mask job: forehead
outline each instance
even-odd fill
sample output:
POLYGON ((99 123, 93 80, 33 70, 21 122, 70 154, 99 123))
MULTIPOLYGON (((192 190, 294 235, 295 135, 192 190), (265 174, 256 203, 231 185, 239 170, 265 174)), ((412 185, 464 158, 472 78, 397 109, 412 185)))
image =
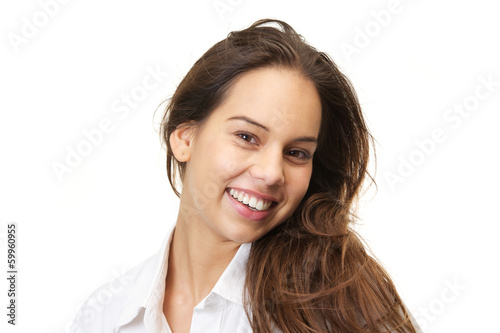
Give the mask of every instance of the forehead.
POLYGON ((246 116, 256 120, 272 131, 294 131, 309 135, 318 135, 321 118, 321 104, 319 95, 313 83, 298 72, 287 69, 271 68, 261 68, 246 73, 237 78, 228 93, 224 101, 213 113, 214 120, 221 123, 234 116, 246 116))

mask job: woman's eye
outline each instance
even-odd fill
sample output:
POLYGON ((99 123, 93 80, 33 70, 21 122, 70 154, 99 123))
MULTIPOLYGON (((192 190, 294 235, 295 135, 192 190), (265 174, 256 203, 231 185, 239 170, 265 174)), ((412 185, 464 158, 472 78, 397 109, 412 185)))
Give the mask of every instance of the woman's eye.
POLYGON ((304 151, 300 150, 291 150, 287 153, 291 156, 297 158, 301 160, 307 160, 311 158, 311 155, 308 153, 304 151))
POLYGON ((248 143, 254 143, 255 141, 254 136, 248 133, 237 133, 236 135, 244 141, 248 143))
MULTIPOLYGON (((307 151, 300 149, 291 149, 285 154, 292 157, 296 160, 298 160, 301 162, 306 162, 312 158, 312 155, 307 151)), ((239 132, 235 133, 235 135, 246 144, 251 144, 253 145, 258 143, 256 138, 254 135, 247 132, 239 132)))

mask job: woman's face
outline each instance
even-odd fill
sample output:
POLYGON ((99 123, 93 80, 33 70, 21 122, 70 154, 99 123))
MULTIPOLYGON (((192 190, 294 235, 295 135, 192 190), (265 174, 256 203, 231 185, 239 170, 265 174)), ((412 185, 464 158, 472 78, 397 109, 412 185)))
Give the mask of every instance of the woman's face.
MULTIPOLYGON (((189 223, 197 223, 196 228, 206 237, 214 237, 218 240, 245 243, 257 240, 292 214, 306 193, 312 173, 312 157, 316 148, 321 119, 321 105, 318 93, 312 82, 297 72, 285 69, 265 68, 245 73, 236 80, 224 102, 216 108, 185 144, 184 157, 187 161, 180 204, 179 219, 189 223)), ((192 128, 184 133, 194 133, 192 128)))

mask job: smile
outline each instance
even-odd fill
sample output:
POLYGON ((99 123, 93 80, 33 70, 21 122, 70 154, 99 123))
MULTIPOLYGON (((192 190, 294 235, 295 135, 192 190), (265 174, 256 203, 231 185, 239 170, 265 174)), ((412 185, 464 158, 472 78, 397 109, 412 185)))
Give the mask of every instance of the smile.
POLYGON ((242 191, 239 191, 234 189, 230 189, 229 194, 234 198, 248 207, 253 210, 260 211, 264 211, 268 209, 272 205, 273 201, 257 197, 246 193, 242 191))
POLYGON ((265 198, 250 190, 230 188, 226 188, 226 192, 230 203, 238 214, 244 218, 255 221, 262 221, 272 215, 274 210, 278 203, 268 196, 265 198))

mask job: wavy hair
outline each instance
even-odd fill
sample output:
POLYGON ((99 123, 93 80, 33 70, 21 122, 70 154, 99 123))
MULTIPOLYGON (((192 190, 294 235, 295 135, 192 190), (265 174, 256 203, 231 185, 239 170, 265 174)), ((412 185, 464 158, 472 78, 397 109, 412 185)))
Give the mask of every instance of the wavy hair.
POLYGON ((167 149, 167 171, 170 184, 176 195, 181 196, 176 187, 176 173, 183 179, 186 164, 176 161, 169 143, 170 134, 178 127, 188 123, 201 124, 221 103, 237 77, 253 69, 268 67, 284 68, 300 72, 314 84, 320 96, 322 113, 317 149, 313 158, 313 170, 306 194, 292 215, 275 228, 252 244, 247 267, 244 295, 245 308, 254 332, 265 333, 278 329, 285 333, 324 332, 383 332, 416 333, 415 329, 390 277, 380 264, 368 253, 360 238, 351 227, 354 218, 353 209, 365 178, 369 176, 367 166, 373 140, 366 126, 356 94, 349 80, 340 71, 328 55, 313 48, 289 25, 283 21, 266 19, 258 21, 246 29, 232 32, 223 40, 214 45, 196 62, 178 86, 167 107, 161 125, 160 136, 167 149))

